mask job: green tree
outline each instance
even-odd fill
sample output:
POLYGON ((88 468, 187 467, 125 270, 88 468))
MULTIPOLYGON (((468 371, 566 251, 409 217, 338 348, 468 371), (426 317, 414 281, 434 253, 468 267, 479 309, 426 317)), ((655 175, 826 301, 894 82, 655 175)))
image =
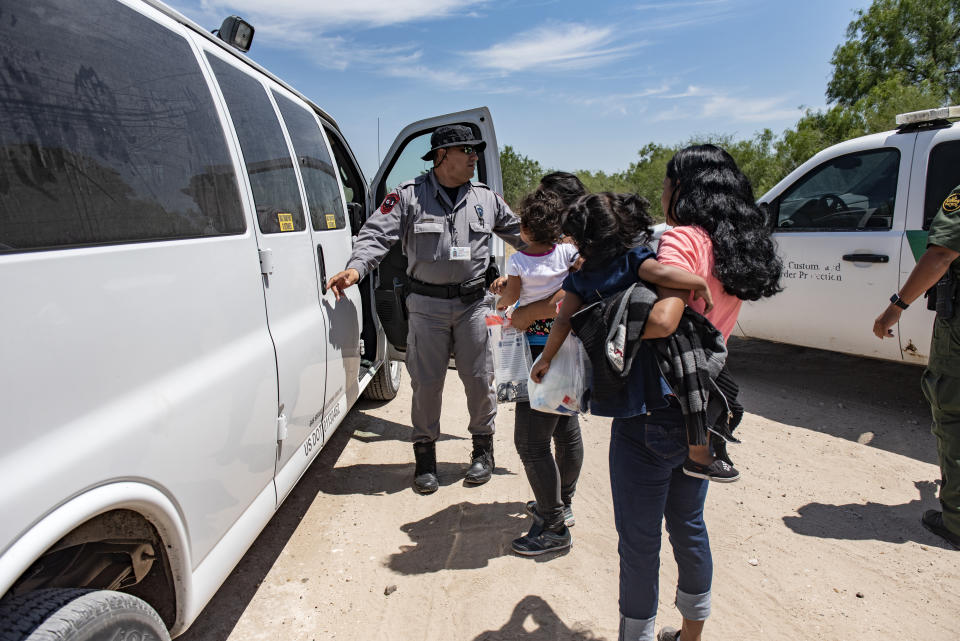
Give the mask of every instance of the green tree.
POLYGON ((504 192, 503 196, 510 207, 515 210, 524 196, 536 189, 540 179, 544 173, 540 163, 524 155, 517 153, 512 146, 506 145, 500 152, 500 163, 504 192))
POLYGON ((904 85, 925 86, 932 91, 943 91, 940 100, 956 102, 960 95, 960 49, 956 44, 960 35, 960 0, 874 0, 869 9, 856 11, 856 18, 847 27, 847 40, 836 48, 831 61, 835 69, 826 91, 828 101, 851 106, 867 96, 874 87, 895 76, 900 76, 904 85))

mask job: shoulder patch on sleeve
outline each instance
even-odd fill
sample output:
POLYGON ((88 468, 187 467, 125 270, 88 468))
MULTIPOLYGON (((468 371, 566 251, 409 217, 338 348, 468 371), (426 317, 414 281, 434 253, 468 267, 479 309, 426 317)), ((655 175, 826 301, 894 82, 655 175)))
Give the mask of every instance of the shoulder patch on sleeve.
POLYGON ((943 212, 948 215, 951 215, 960 210, 960 191, 954 190, 947 197, 943 202, 942 207, 943 212))
POLYGON ((397 203, 399 202, 399 196, 395 193, 390 193, 385 197, 383 202, 380 207, 380 212, 384 214, 389 214, 397 203))

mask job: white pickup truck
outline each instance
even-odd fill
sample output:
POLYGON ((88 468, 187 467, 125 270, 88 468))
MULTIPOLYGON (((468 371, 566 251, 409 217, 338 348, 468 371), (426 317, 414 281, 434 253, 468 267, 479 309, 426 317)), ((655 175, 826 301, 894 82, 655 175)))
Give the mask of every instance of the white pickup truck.
POLYGON ((928 358, 933 315, 919 299, 903 314, 893 340, 878 340, 871 331, 873 321, 904 282, 925 249, 929 225, 947 195, 960 181, 960 129, 951 119, 960 118, 960 106, 899 115, 897 130, 852 139, 823 150, 801 165, 758 200, 769 205, 774 238, 783 261, 783 292, 772 298, 743 306, 737 328, 738 335, 896 361, 925 364, 928 358))

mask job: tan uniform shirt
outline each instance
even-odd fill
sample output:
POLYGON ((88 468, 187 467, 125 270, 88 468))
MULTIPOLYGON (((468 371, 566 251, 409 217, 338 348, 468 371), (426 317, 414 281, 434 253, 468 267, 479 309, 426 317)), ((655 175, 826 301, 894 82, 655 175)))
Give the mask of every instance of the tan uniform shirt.
POLYGON ((358 270, 361 279, 367 275, 383 258, 396 241, 400 240, 408 262, 407 274, 420 281, 432 284, 462 283, 483 275, 489 264, 490 250, 488 245, 492 232, 515 247, 522 245, 519 235, 519 220, 502 198, 484 184, 468 182, 459 188, 456 203, 451 203, 447 194, 437 181, 435 173, 431 171, 410 181, 404 182, 386 196, 380 207, 367 220, 360 231, 346 267, 358 270), (469 253, 469 259, 454 259, 459 256, 464 258, 469 253))

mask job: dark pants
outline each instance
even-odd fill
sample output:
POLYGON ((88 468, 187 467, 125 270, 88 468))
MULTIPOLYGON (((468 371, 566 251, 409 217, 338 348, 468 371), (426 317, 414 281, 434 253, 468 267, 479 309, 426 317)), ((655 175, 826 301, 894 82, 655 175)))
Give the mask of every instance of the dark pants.
POLYGON ((584 452, 578 417, 546 413, 531 409, 528 402, 517 402, 515 413, 514 443, 523 463, 527 477, 537 502, 537 511, 543 517, 547 528, 555 528, 563 523, 563 506, 571 504, 582 465, 584 452), (555 448, 555 455, 551 453, 551 438, 555 448))
POLYGON ((672 407, 646 415, 613 421, 609 465, 616 527, 619 535, 620 575, 620 610, 622 618, 622 638, 653 639, 653 627, 658 604, 659 564, 662 523, 664 519, 679 571, 676 602, 681 615, 690 620, 705 620, 709 614, 712 577, 712 558, 703 512, 709 481, 684 475, 682 466, 687 454, 685 427, 680 410, 672 407))

